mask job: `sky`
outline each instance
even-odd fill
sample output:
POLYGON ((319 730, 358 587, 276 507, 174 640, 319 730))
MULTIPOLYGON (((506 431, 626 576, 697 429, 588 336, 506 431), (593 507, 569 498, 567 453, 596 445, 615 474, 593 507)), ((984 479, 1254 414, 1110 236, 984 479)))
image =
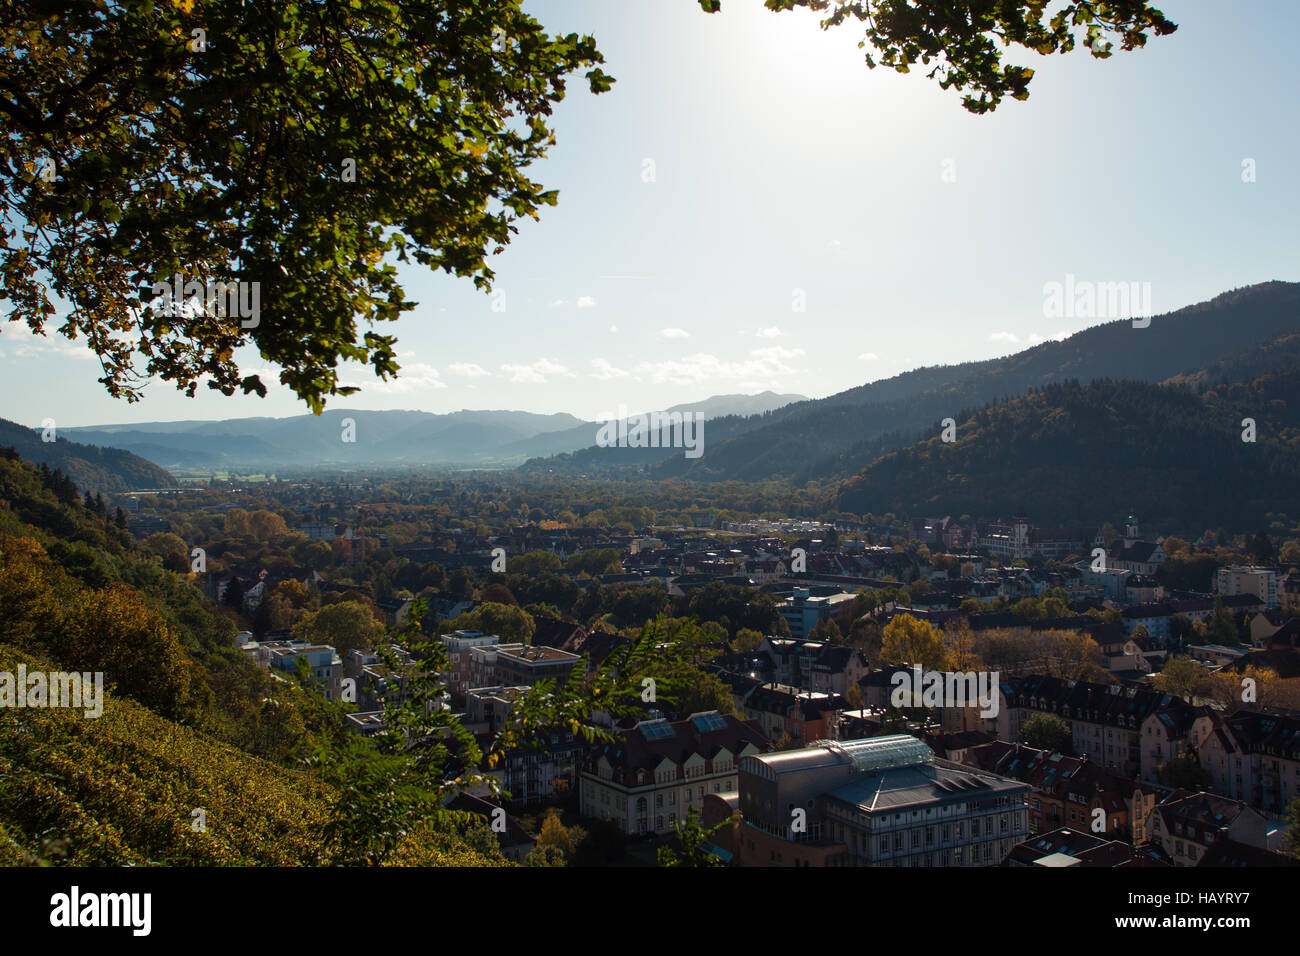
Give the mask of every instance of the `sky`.
MULTIPOLYGON (((592 33, 617 83, 596 97, 577 76, 551 118, 558 145, 530 173, 560 197, 495 257, 496 299, 460 279, 410 266, 400 272, 413 312, 380 330, 397 335, 403 374, 386 384, 358 366, 344 378, 363 390, 327 407, 359 409, 515 409, 601 419, 620 407, 647 412, 716 395, 769 390, 821 397, 917 367, 1001 356, 1120 316, 1048 317, 1044 289, 1051 282, 1149 282, 1152 313, 1167 312, 1258 281, 1300 279, 1300 89, 1292 57, 1300 6, 1292 0, 1249 0, 1229 7, 1207 0, 1164 3, 1179 31, 1103 61, 1080 52, 1050 57, 1014 50, 1010 62, 1035 68, 1028 101, 1005 100, 994 113, 975 117, 919 70, 905 76, 865 67, 854 21, 823 32, 809 11, 768 12, 758 0, 726 0, 719 14, 705 15, 694 0, 528 0, 523 6, 554 33, 592 33)), ((107 396, 92 352, 55 335, 35 339, 25 327, 0 321, 0 416, 34 426, 49 417, 66 426, 304 414, 307 408, 268 374, 269 397, 224 397, 201 386, 194 400, 158 380, 135 405, 107 396)), ((268 365, 250 348, 239 355, 251 370, 268 365)))

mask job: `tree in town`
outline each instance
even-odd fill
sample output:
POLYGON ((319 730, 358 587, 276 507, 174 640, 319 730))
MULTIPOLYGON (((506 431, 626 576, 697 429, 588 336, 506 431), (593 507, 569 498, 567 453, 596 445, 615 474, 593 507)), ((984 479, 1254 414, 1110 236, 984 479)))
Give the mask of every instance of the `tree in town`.
POLYGON ((516 605, 488 602, 481 605, 450 620, 440 622, 437 632, 445 634, 455 630, 476 630, 499 636, 502 642, 530 643, 536 628, 532 615, 516 605))
POLYGON ((1287 840, 1290 852, 1294 856, 1300 859, 1300 798, 1296 798, 1286 807, 1287 833, 1287 840))
POLYGON ((729 687, 718 677, 701 671, 693 682, 684 691, 678 702, 678 710, 683 716, 706 711, 715 710, 722 714, 737 715, 737 710, 734 697, 729 687))
POLYGON ((688 810, 685 822, 674 820, 676 836, 676 845, 666 844, 658 848, 657 857, 660 867, 722 867, 726 864, 720 857, 710 851, 709 836, 731 823, 731 819, 726 819, 705 830, 699 822, 699 810, 693 804, 688 810))
POLYGON ((321 644, 333 646, 338 654, 345 659, 352 649, 368 650, 372 648, 383 629, 383 624, 375 615, 369 606, 355 601, 342 601, 322 608, 305 616, 292 628, 291 635, 296 640, 303 640, 313 644, 321 644))
POLYGON ((1157 767, 1157 777, 1162 784, 1195 792, 1203 791, 1210 785, 1210 781, 1195 752, 1191 750, 1186 750, 1157 767))
POLYGON ((538 844, 553 846, 562 852, 566 860, 572 859, 575 851, 574 843, 571 839, 569 831, 564 825, 557 809, 551 808, 547 813, 543 821, 538 838, 538 844))
POLYGON ((1022 725, 1019 737, 1020 741, 1031 748, 1068 755, 1073 753, 1072 733, 1064 720, 1055 714, 1045 713, 1037 713, 1030 716, 1022 725))
POLYGON ((908 614, 898 614, 883 628, 881 662, 885 664, 907 663, 928 670, 945 670, 948 665, 948 653, 941 634, 927 621, 920 620, 908 614))
POLYGON ((1152 678, 1152 685, 1156 690, 1189 700, 1194 696, 1205 693, 1209 682, 1205 668, 1185 655, 1171 655, 1166 661, 1161 671, 1152 678))

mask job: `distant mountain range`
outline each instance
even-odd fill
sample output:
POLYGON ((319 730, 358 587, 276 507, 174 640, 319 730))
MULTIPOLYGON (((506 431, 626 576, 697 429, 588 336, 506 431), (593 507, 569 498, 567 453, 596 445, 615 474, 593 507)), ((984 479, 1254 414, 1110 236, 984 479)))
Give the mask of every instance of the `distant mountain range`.
POLYGON ((1007 357, 949 366, 925 367, 820 399, 794 403, 760 416, 708 424, 704 455, 691 459, 676 450, 591 448, 526 464, 526 472, 710 480, 832 479, 853 476, 885 453, 935 433, 940 420, 1003 398, 1023 396, 1028 389, 1071 379, 1111 378, 1157 383, 1175 376, 1195 377, 1230 372, 1243 374, 1295 361, 1262 345, 1300 332, 1300 283, 1273 281, 1224 293, 1209 301, 1152 318, 1148 327, 1135 329, 1128 318, 1083 330, 1064 340, 1048 342, 1007 357))
MULTIPOLYGON (((331 408, 320 416, 304 415, 285 418, 240 418, 213 422, 189 421, 68 428, 63 431, 86 443, 131 451, 176 472, 199 473, 209 470, 403 466, 464 467, 500 467, 520 464, 530 457, 572 451, 593 444, 602 422, 587 422, 567 413, 544 415, 521 411, 462 411, 446 414, 411 411, 354 411, 331 408), (343 441, 349 419, 351 441, 343 441)), ((708 418, 749 416, 806 399, 798 395, 779 395, 770 391, 755 395, 724 395, 678 406, 673 410, 698 412, 708 418)))
MULTIPOLYGON (((418 412, 330 410, 321 415, 100 426, 60 429, 80 443, 40 443, 37 432, 5 423, 22 456, 73 471, 79 484, 106 489, 170 484, 167 470, 198 475, 209 471, 404 467, 515 467, 525 474, 705 480, 848 480, 840 496, 846 511, 917 510, 980 514, 1025 506, 1042 493, 1060 505, 1059 489, 1073 486, 1007 423, 1054 402, 1050 423, 1069 422, 1079 445, 1097 451, 1116 425, 1092 407, 1094 379, 1133 405, 1132 421, 1158 432, 1158 420, 1145 418, 1141 403, 1149 399, 1175 416, 1187 441, 1222 431, 1214 400, 1235 401, 1300 367, 1300 284, 1274 281, 1227 292, 1206 302, 1152 318, 1148 327, 1136 328, 1127 319, 1098 326, 1003 358, 919 369, 813 401, 794 394, 724 395, 667 409, 706 417, 704 455, 694 459, 678 448, 595 447, 602 422, 585 422, 572 415, 505 411, 418 412), (996 456, 967 472, 965 492, 924 469, 942 418, 977 422, 976 413, 993 416, 974 436, 982 443, 1008 442, 1021 457, 1003 457, 1003 491, 997 490, 996 456), (1036 474, 1047 484, 1027 486, 1015 475, 1036 474), (1065 382, 1082 393, 1044 391, 1065 382), (1200 393, 1222 381, 1237 384, 1223 390, 1200 393), (907 475, 902 485, 891 484, 888 475, 907 475)), ((1110 461, 1110 484, 1181 488, 1176 475, 1156 478, 1140 446, 1163 447, 1158 436, 1125 431, 1126 454, 1110 461)), ((1289 445, 1261 433, 1254 462, 1267 458, 1267 473, 1290 454, 1289 445)), ((1232 494, 1247 514, 1284 487, 1271 479, 1255 496, 1234 485, 1232 494)), ((1208 485, 1197 485, 1184 495, 1155 496, 1155 509, 1200 500, 1208 485)), ((1286 422, 1277 394, 1253 418, 1279 427, 1286 422)), ((1073 462, 1054 442, 1065 437, 1044 426, 1042 448, 1073 462)))
POLYGON ((111 492, 147 488, 175 487, 178 483, 172 475, 152 462, 128 451, 74 442, 55 434, 56 441, 42 441, 42 432, 0 418, 0 447, 13 447, 24 460, 60 470, 71 478, 82 491, 111 492))

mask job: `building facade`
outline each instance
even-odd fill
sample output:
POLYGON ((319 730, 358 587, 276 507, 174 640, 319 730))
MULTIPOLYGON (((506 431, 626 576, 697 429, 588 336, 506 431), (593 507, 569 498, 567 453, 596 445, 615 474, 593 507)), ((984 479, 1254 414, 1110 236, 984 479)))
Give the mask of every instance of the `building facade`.
POLYGON ((641 721, 632 729, 619 732, 619 740, 591 750, 580 776, 580 811, 583 816, 614 821, 625 833, 635 836, 673 833, 675 822, 685 822, 690 808, 702 809, 705 795, 735 792, 738 760, 760 753, 769 745, 760 730, 751 723, 710 711, 691 715, 688 719, 672 722, 662 719, 641 721))
POLYGON ((905 734, 845 742, 823 741, 813 747, 746 758, 741 761, 739 807, 742 817, 737 838, 737 862, 747 866, 996 866, 1028 834, 1027 785, 937 758, 925 743, 905 734))

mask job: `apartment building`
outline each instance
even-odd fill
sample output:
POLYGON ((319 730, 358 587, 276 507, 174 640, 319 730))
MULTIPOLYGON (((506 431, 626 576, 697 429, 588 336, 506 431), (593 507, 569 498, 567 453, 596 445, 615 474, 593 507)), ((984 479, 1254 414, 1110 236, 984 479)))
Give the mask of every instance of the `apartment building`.
POLYGON ((1213 725, 1196 749, 1202 768, 1209 775, 1212 791, 1270 812, 1283 813, 1291 802, 1300 798, 1300 714, 1281 715, 1241 710, 1226 718, 1215 715, 1209 718, 1213 725))
POLYGON ((779 609, 789 626, 792 637, 802 639, 807 638, 821 621, 834 617, 843 631, 849 620, 855 595, 845 592, 814 596, 808 587, 796 587, 779 609))
POLYGON ((391 698, 394 702, 407 694, 408 679, 404 671, 412 665, 412 656, 408 651, 396 645, 390 645, 388 650, 397 660, 401 671, 394 673, 382 660, 379 654, 373 651, 357 648, 352 649, 343 663, 344 678, 353 680, 353 701, 361 713, 381 710, 386 700, 391 698))
POLYGON ((273 641, 260 643, 256 652, 259 665, 292 674, 297 672, 300 660, 306 660, 311 676, 327 700, 340 700, 342 695, 342 682, 344 675, 343 661, 332 645, 315 645, 300 641, 273 641))
POLYGON ((1013 848, 1003 864, 1009 867, 1034 867, 1057 868, 1080 867, 1167 867, 1171 865, 1160 850, 1148 844, 1139 846, 1068 828, 1062 828, 1051 832, 1036 835, 1013 848))
POLYGON ((706 795, 735 792, 738 760, 760 753, 769 746, 765 737, 753 723, 707 710, 676 722, 660 719, 642 721, 629 730, 618 731, 619 740, 591 749, 580 776, 580 812, 586 817, 611 819, 629 836, 674 833, 674 823, 684 821, 691 807, 701 809, 706 795))
POLYGON ((1267 832, 1266 819, 1263 814, 1239 801, 1206 792, 1195 794, 1178 791, 1156 805, 1149 820, 1148 830, 1149 840, 1162 848, 1176 866, 1194 866, 1201 862, 1211 846, 1225 839, 1260 849, 1267 849, 1267 832))
MULTIPOLYGON (((554 729, 531 733, 529 745, 507 750, 495 764, 483 768, 484 773, 495 778, 513 806, 529 806, 549 801, 577 786, 582 759, 583 741, 569 729, 554 729)), ((473 687, 466 693, 466 711, 463 725, 486 745, 502 729, 513 707, 530 688, 522 685, 508 686, 473 687)))
POLYGON ((1002 683, 997 728, 999 740, 1018 741, 1023 723, 1036 712, 1056 714, 1070 727, 1075 752, 1131 778, 1139 776, 1147 782, 1154 780, 1154 766, 1149 763, 1155 754, 1154 745, 1144 754, 1143 733, 1147 720, 1156 714, 1161 725, 1190 729, 1190 721, 1186 716, 1193 708, 1180 698, 1154 691, 1116 684, 1110 685, 1039 675, 1026 675, 1002 683))
POLYGON ((845 708, 844 699, 838 695, 805 691, 786 685, 772 683, 754 686, 745 693, 736 697, 737 706, 745 718, 754 721, 773 744, 784 736, 805 746, 818 739, 837 737, 840 714, 845 708))
POLYGON ((563 686, 569 678, 575 665, 581 660, 580 655, 557 648, 516 643, 498 644, 473 646, 469 653, 468 675, 470 687, 487 686, 498 684, 524 686, 533 686, 542 680, 550 679, 556 681, 557 686, 563 686))
POLYGON ((809 748, 750 757, 741 760, 739 808, 743 817, 737 837, 737 862, 747 866, 996 866, 1013 846, 1028 834, 1027 785, 937 758, 925 743, 906 734, 851 741, 822 741, 809 748))
POLYGON ((473 679, 471 675, 471 650, 499 644, 500 640, 498 636, 470 630, 457 630, 440 637, 448 656, 447 679, 447 688, 451 693, 463 697, 470 687, 495 683, 491 680, 473 679))
POLYGON ((959 762, 1029 784, 1033 788, 1028 798, 1030 834, 1046 834, 1062 828, 1087 832, 1109 840, 1122 840, 1135 844, 1146 841, 1146 821, 1157 800, 1156 787, 1126 778, 1083 757, 1069 757, 1004 741, 996 741, 969 748, 959 762))
POLYGON ((1246 594, 1256 597, 1267 608, 1278 607, 1279 601, 1277 575, 1272 568, 1240 566, 1229 566, 1217 569, 1215 577, 1215 592, 1223 596, 1232 596, 1246 594))
POLYGON ((870 672, 869 664, 861 652, 852 648, 819 642, 780 638, 769 635, 755 652, 771 660, 771 678, 776 681, 815 691, 836 694, 844 694, 849 686, 870 672))

